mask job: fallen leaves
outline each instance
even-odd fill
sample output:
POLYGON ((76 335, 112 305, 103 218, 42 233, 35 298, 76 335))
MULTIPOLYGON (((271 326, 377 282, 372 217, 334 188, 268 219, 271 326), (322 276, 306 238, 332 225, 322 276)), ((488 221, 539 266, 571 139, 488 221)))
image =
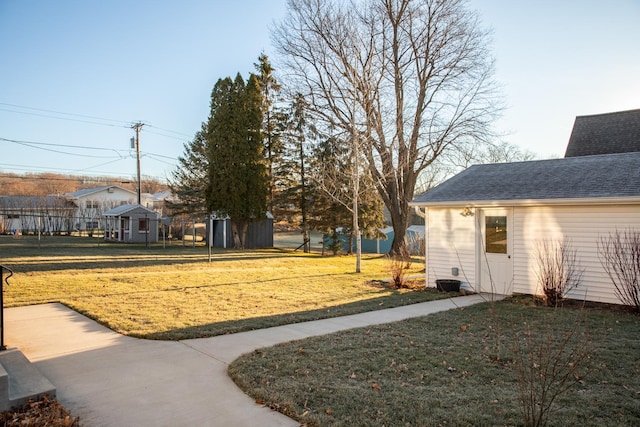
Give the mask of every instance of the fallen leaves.
POLYGON ((21 408, 15 411, 7 411, 0 413, 0 425, 8 427, 37 427, 41 426, 60 427, 76 427, 80 426, 78 418, 71 417, 68 411, 55 399, 46 396, 36 401, 30 401, 21 408))

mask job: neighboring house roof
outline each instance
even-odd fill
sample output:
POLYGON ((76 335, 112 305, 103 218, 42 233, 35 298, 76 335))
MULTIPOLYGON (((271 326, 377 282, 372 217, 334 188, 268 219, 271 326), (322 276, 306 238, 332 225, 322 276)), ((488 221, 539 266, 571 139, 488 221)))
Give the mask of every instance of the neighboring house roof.
POLYGON ((565 155, 567 157, 633 152, 640 152, 640 109, 634 110, 576 117, 565 155))
POLYGON ((78 190, 78 191, 64 194, 68 198, 74 199, 109 190, 110 189, 118 189, 130 193, 135 196, 137 193, 133 191, 114 185, 109 185, 107 186, 95 187, 78 190))
POLYGON ((410 204, 415 205, 442 205, 495 204, 506 201, 512 204, 525 204, 534 202, 572 199, 582 204, 595 199, 634 198, 640 201, 640 152, 593 156, 585 156, 546 160, 496 164, 474 165, 431 190, 415 198, 410 204))
POLYGON ((124 216, 133 212, 134 211, 139 210, 152 216, 156 218, 160 216, 158 213, 141 205, 135 204, 126 204, 117 207, 106 212, 101 216, 124 216))
POLYGON ((151 199, 154 201, 173 201, 178 199, 172 194, 173 193, 169 190, 163 190, 165 191, 158 192, 150 195, 151 199))
POLYGON ((73 204, 63 197, 57 196, 0 196, 0 206, 4 208, 20 209, 21 208, 39 208, 39 209, 67 207, 73 207, 73 204))

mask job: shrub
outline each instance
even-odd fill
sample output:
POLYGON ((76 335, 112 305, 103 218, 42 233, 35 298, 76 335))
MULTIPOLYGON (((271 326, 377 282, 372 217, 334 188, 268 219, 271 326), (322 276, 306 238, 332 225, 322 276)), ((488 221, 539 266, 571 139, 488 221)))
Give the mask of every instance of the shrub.
POLYGON ((410 255, 407 249, 403 249, 400 254, 390 254, 386 256, 389 262, 389 269, 391 274, 392 282, 393 286, 398 289, 402 288, 406 286, 405 279, 405 271, 411 267, 412 260, 410 255))
POLYGON ((591 341, 584 331, 587 329, 585 325, 586 320, 577 315, 569 325, 558 320, 555 312, 545 317, 544 324, 534 327, 525 322, 523 332, 515 334, 513 343, 514 369, 517 378, 518 392, 524 424, 526 426, 545 426, 549 415, 554 409, 553 405, 557 398, 583 379, 591 370, 590 358, 593 352, 591 341))
POLYGON ((571 247, 571 243, 567 241, 558 242, 556 241, 542 240, 537 246, 536 255, 537 266, 536 273, 539 285, 542 289, 545 301, 548 306, 555 306, 566 297, 567 293, 578 286, 582 280, 583 270, 578 270, 576 251, 571 247))
POLYGON ((622 232, 618 231, 611 233, 607 236, 601 236, 598 242, 598 253, 603 267, 610 278, 615 288, 616 295, 623 304, 633 308, 636 312, 640 312, 640 231, 629 229, 622 232))

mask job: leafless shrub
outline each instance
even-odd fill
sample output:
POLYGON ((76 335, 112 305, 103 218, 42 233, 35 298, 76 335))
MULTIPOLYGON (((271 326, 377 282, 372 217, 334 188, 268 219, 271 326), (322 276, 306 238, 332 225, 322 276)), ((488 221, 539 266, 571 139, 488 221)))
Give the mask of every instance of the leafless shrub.
POLYGON ((513 345, 514 369, 517 378, 518 394, 525 426, 545 426, 550 413, 554 410, 554 403, 559 396, 567 391, 591 372, 590 358, 593 352, 593 346, 586 332, 586 318, 578 314, 571 324, 556 321, 556 317, 552 314, 545 317, 544 325, 532 325, 525 322, 523 331, 514 335, 513 345))
POLYGON ((391 275, 392 283, 394 287, 398 289, 402 288, 406 286, 405 273, 411 266, 411 258, 409 254, 408 249, 404 248, 400 254, 390 254, 386 256, 389 262, 389 268, 391 275))
POLYGON ((598 241, 598 253, 603 267, 607 273, 615 287, 615 293, 618 298, 623 304, 633 308, 640 313, 640 231, 629 229, 622 232, 609 233, 608 236, 601 236, 598 241))
POLYGON ((555 306, 566 297, 567 293, 579 286, 582 279, 583 271, 578 268, 577 256, 569 241, 564 241, 560 242, 556 241, 542 240, 538 245, 536 251, 536 259, 537 265, 536 274, 539 285, 542 289, 545 301, 548 306, 555 306))

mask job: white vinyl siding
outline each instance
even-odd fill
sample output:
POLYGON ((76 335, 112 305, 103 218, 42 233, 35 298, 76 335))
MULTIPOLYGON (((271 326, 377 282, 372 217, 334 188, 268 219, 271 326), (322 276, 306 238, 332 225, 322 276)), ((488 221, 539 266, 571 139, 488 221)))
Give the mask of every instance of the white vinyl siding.
POLYGON ((570 241, 572 248, 576 250, 579 267, 584 270, 582 285, 571 293, 572 298, 611 303, 620 303, 616 297, 611 281, 603 269, 598 255, 597 244, 599 238, 617 230, 622 231, 631 227, 640 231, 640 205, 595 205, 585 206, 515 207, 514 212, 514 293, 540 294, 538 287, 536 277, 536 247, 541 240, 570 241))
POLYGON ((427 287, 435 287, 435 279, 450 279, 454 278, 473 286, 475 282, 476 272, 475 256, 476 252, 475 223, 475 216, 460 216, 461 209, 429 208, 427 212, 426 265, 427 287), (453 276, 451 270, 455 267, 459 269, 459 276, 453 276))

